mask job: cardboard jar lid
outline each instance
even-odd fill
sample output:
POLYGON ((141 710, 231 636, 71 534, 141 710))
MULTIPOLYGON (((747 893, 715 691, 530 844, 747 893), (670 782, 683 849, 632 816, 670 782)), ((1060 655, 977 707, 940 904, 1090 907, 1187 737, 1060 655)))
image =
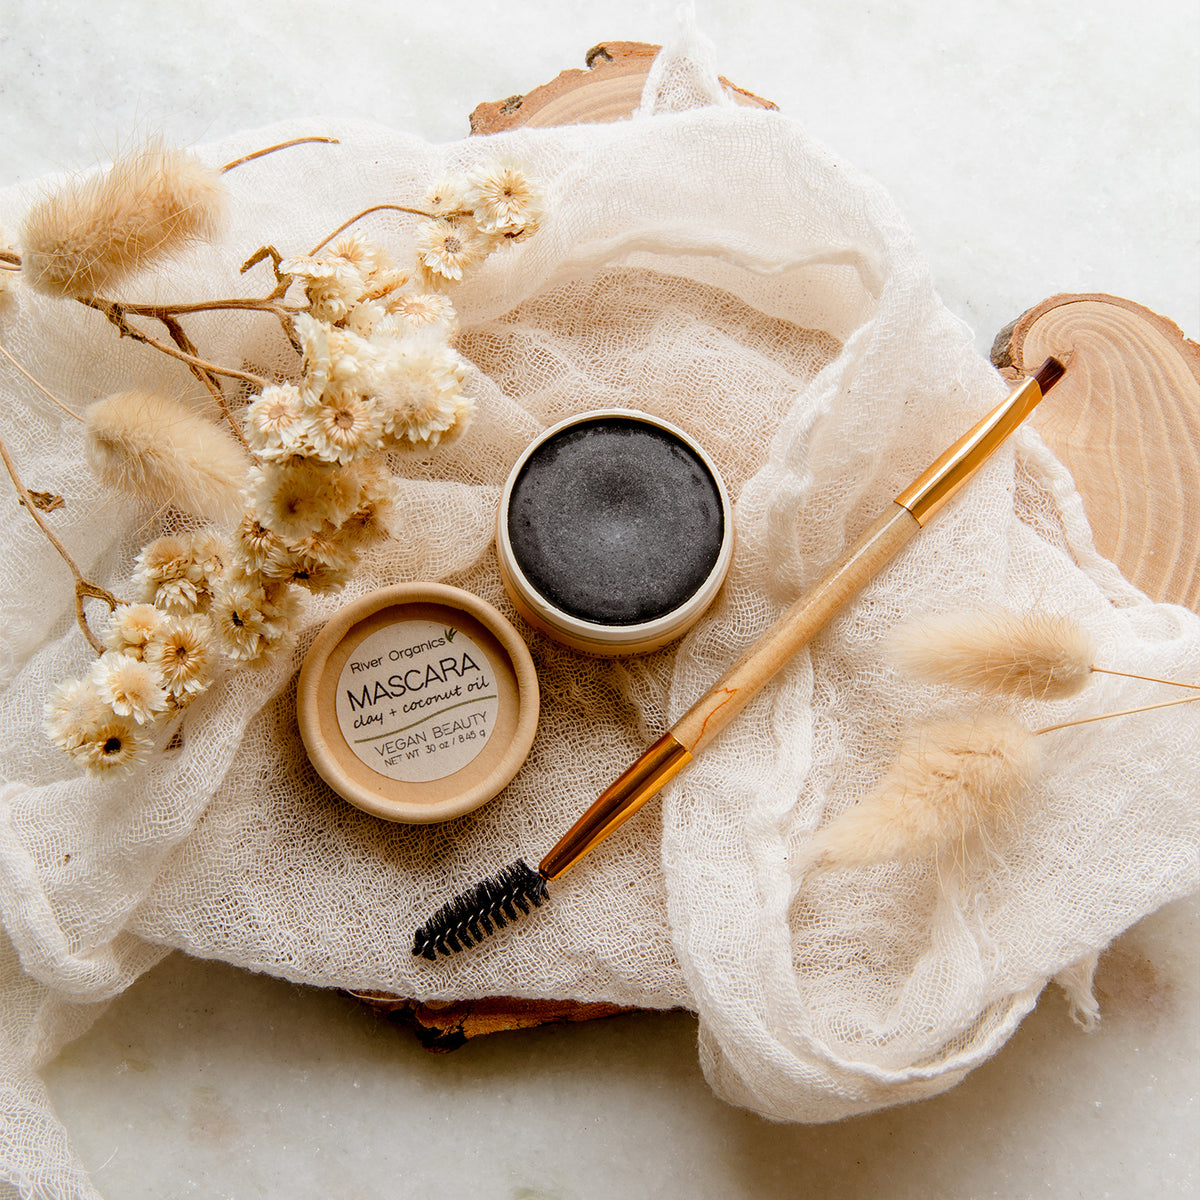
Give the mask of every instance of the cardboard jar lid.
POLYGON ((371 593, 339 610, 326 624, 305 658, 298 681, 297 712, 300 732, 311 762, 324 780, 349 803, 384 819, 413 823, 439 822, 469 812, 492 798, 511 781, 529 753, 538 722, 539 696, 535 669, 528 648, 510 622, 493 607, 470 593, 443 584, 403 584, 371 593))

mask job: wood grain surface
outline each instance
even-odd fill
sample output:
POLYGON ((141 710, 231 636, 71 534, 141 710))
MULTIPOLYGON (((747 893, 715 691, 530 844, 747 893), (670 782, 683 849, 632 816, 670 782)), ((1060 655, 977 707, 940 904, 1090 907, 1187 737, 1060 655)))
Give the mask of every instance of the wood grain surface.
MULTIPOLYGON (((611 122, 629 117, 638 106, 651 64, 660 46, 640 42, 610 41, 593 46, 585 56, 585 68, 564 70, 555 79, 526 93, 479 104, 470 115, 471 134, 484 135, 522 126, 545 127, 560 125, 611 122)), ((736 102, 749 106, 774 109, 777 105, 740 88, 721 77, 721 82, 736 102)))
POLYGON ((1050 403, 1039 406, 1030 420, 1076 480, 1099 552, 1116 564, 1127 578, 1156 600, 1180 603, 1200 612, 1200 348, 1171 321, 1130 300, 1102 294, 1063 294, 1044 300, 999 334, 992 351, 993 362, 1012 379, 1028 373, 1051 353, 1069 363, 1050 403))

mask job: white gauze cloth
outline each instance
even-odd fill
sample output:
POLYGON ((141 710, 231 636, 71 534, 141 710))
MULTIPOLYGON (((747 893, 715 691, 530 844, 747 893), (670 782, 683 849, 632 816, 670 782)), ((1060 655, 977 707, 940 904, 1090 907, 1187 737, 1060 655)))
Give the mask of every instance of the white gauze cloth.
MULTIPOLYGON (((192 299, 269 291, 263 275, 238 278, 238 265, 262 243, 302 254, 351 214, 380 201, 415 203, 444 171, 511 156, 546 185, 551 212, 538 234, 497 254, 454 294, 480 415, 465 438, 427 458, 401 461, 402 507, 394 538, 372 553, 341 597, 309 601, 297 650, 267 665, 232 672, 185 713, 179 742, 131 777, 88 778, 41 733, 42 703, 53 684, 85 673, 92 656, 73 620, 70 576, 37 529, 12 502, 2 528, 0 900, 4 924, 0 1175, 29 1194, 95 1196, 71 1155, 36 1072, 111 999, 173 947, 300 982, 432 999, 508 994, 696 1010, 705 1074, 720 1097, 778 1120, 821 1122, 942 1091, 1002 1046, 1047 981, 1156 907, 1197 887, 1197 708, 1176 709, 1060 733, 1030 802, 988 858, 948 875, 927 862, 831 873, 796 883, 788 864, 815 829, 850 806, 881 776, 905 730, 975 702, 903 679, 886 665, 880 641, 902 618, 983 603, 1070 613, 1094 635, 1106 666, 1200 680, 1200 618, 1180 607, 1151 603, 1096 554, 1073 482, 1032 431, 1023 431, 662 795, 552 887, 552 903, 474 949, 432 963, 411 956, 412 930, 445 900, 520 856, 535 864, 597 794, 667 728, 943 447, 1007 392, 937 296, 913 239, 882 189, 837 162, 786 115, 732 105, 702 58, 661 57, 638 115, 618 124, 516 132, 436 147, 382 128, 289 123, 201 149, 213 165, 299 134, 336 134, 341 144, 295 147, 230 173, 231 211, 222 239, 128 289, 134 299, 192 299), (497 498, 511 463, 539 430, 573 411, 616 405, 645 409, 688 429, 715 458, 735 499, 737 550, 726 590, 698 626, 676 646, 627 662, 585 659, 524 628, 540 675, 543 716, 531 757, 512 784, 482 810, 440 826, 391 825, 354 809, 323 785, 305 757, 294 715, 296 669, 322 622, 344 601, 398 580, 441 580, 473 591, 511 615, 490 546, 497 498)), ((67 498, 51 520, 90 578, 126 595, 136 553, 169 519, 102 490, 85 469, 80 429, 14 372, 0 367, 4 437, 27 485, 67 498)), ((0 313, 0 338, 34 375, 75 409, 118 389, 150 385, 205 409, 206 399, 181 365, 124 339, 96 312, 19 290, 0 313)), ((299 365, 266 316, 229 314, 189 322, 190 337, 212 361, 296 372, 299 365)), ((1148 685, 1103 677, 1076 699, 1022 709, 1037 724, 1149 702, 1148 685)), ((410 255, 412 220, 379 212, 360 227, 402 261, 410 255)), ((0 224, 11 236, 42 185, 0 191, 0 224)))

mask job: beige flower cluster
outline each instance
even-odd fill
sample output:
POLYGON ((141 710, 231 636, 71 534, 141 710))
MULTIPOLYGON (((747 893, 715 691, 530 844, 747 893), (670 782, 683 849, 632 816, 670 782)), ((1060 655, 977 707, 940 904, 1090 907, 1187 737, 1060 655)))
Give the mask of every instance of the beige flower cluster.
POLYGON ((431 189, 425 198, 434 215, 419 226, 416 232, 417 259, 429 280, 457 282, 481 264, 492 251, 509 241, 522 241, 537 231, 544 214, 544 202, 540 189, 516 164, 493 163, 468 174, 449 175, 431 189))
MULTIPOLYGON (((142 549, 135 574, 136 602, 118 604, 103 638, 105 649, 88 676, 59 685, 46 704, 45 728, 53 741, 92 772, 136 765, 156 740, 163 724, 203 693, 230 664, 258 662, 287 643, 298 619, 298 587, 320 594, 341 589, 365 548, 389 533, 396 501, 388 453, 432 449, 462 434, 475 410, 464 388, 472 368, 450 344, 458 327, 455 309, 445 291, 499 246, 528 237, 543 219, 540 191, 518 168, 501 164, 441 182, 427 197, 415 237, 413 270, 400 270, 383 250, 357 235, 345 236, 325 250, 278 261, 278 273, 304 295, 303 311, 289 310, 290 331, 303 356, 297 381, 264 385, 246 409, 242 433, 252 458, 232 534, 214 527, 161 537, 142 549)), ((224 526, 239 467, 212 481, 210 442, 162 398, 128 391, 91 406, 86 433, 90 462, 102 477, 224 526)))

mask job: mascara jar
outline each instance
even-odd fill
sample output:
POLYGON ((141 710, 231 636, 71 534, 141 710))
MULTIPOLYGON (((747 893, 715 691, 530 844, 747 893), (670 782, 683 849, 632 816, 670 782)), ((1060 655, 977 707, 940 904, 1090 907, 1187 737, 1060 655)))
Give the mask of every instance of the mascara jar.
POLYGON ((572 416, 543 432, 517 460, 502 492, 497 521, 497 552, 502 580, 518 612, 533 627, 577 651, 600 657, 650 652, 683 635, 710 605, 724 581, 732 557, 733 523, 728 492, 712 459, 686 432, 640 410, 608 409, 572 416))
POLYGON ((339 610, 324 626, 306 656, 297 683, 297 715, 301 736, 311 762, 329 786, 352 804, 381 818, 408 823, 428 823, 457 817, 486 803, 514 777, 529 753, 539 719, 539 695, 535 669, 528 648, 511 623, 492 606, 470 593, 443 584, 403 584, 372 592, 339 610))

